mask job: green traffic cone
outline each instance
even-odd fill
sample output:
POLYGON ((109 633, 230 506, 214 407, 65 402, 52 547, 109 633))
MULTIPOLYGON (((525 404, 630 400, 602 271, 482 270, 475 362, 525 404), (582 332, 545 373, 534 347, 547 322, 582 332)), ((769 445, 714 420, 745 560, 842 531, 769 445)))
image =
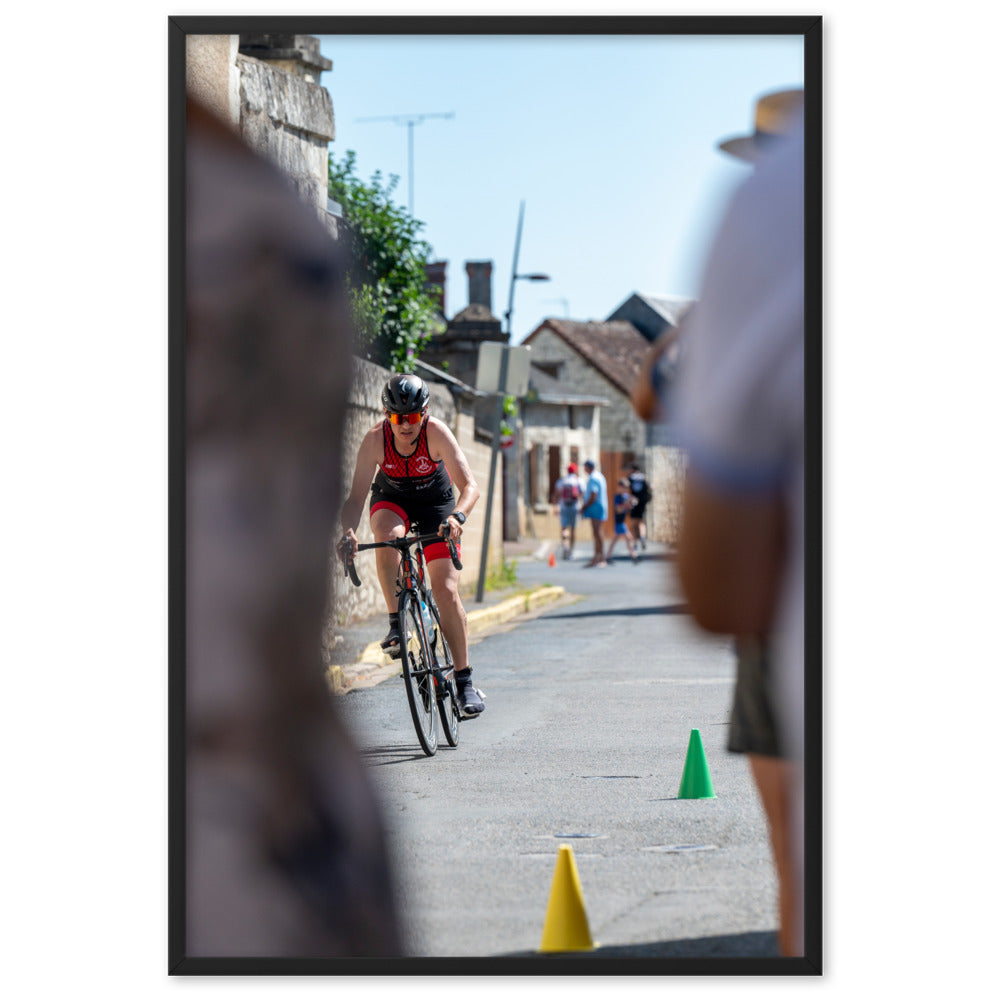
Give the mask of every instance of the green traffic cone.
POLYGON ((699 729, 693 729, 691 732, 687 756, 678 793, 678 799, 693 799, 716 798, 699 729))

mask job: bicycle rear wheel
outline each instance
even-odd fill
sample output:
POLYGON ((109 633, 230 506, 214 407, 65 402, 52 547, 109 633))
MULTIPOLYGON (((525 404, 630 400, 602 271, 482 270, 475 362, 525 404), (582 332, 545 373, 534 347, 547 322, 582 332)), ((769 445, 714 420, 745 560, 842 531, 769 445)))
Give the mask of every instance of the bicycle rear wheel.
POLYGON ((437 641, 434 647, 435 661, 439 669, 440 676, 437 681, 436 690, 438 709, 446 741, 452 747, 457 747, 459 739, 459 726, 460 716, 454 679, 454 666, 452 656, 441 628, 440 615, 432 597, 427 603, 437 628, 437 641))
POLYGON ((399 613, 403 674, 411 715, 420 745, 426 755, 433 756, 437 749, 437 736, 435 722, 436 702, 432 669, 433 655, 429 647, 429 636, 425 639, 418 603, 407 592, 400 596, 399 613))

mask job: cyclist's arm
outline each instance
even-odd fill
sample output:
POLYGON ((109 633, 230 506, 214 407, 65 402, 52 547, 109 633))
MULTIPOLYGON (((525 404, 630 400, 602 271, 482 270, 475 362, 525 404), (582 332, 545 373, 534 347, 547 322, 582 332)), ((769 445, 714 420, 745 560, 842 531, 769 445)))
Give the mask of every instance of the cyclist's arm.
POLYGON ((342 508, 341 521, 345 534, 352 536, 359 525, 364 506, 365 497, 374 477, 381 459, 382 431, 381 425, 376 425, 365 436, 359 449, 350 493, 342 508))
MULTIPOLYGON (((435 418, 429 418, 428 423, 428 444, 431 456, 435 460, 442 459, 458 494, 454 511, 460 511, 468 517, 480 496, 480 491, 473 475, 467 459, 454 436, 447 426, 435 418)), ((449 520, 454 538, 459 538, 462 532, 460 527, 455 520, 449 520)))

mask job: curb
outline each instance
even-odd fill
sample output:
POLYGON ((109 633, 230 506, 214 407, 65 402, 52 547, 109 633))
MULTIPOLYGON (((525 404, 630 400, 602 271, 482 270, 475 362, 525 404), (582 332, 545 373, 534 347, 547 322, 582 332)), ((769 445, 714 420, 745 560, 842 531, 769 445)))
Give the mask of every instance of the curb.
MULTIPOLYGON (((333 694, 338 695, 356 687, 367 687, 401 671, 401 667, 382 650, 378 640, 369 644, 363 651, 357 663, 346 666, 334 664, 327 667, 326 678, 328 686, 333 694)), ((552 585, 543 585, 528 593, 509 598, 492 607, 467 612, 468 632, 470 637, 490 627, 507 621, 558 600, 566 594, 564 587, 552 585)))

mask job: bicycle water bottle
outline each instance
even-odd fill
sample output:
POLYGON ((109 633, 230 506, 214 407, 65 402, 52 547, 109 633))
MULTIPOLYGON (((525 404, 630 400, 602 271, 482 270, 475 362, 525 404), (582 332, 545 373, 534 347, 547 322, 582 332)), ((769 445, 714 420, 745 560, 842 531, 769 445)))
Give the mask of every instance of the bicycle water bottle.
POLYGON ((425 602, 421 598, 420 605, 420 610, 421 616, 426 633, 429 640, 433 641, 434 635, 434 622, 425 602))

